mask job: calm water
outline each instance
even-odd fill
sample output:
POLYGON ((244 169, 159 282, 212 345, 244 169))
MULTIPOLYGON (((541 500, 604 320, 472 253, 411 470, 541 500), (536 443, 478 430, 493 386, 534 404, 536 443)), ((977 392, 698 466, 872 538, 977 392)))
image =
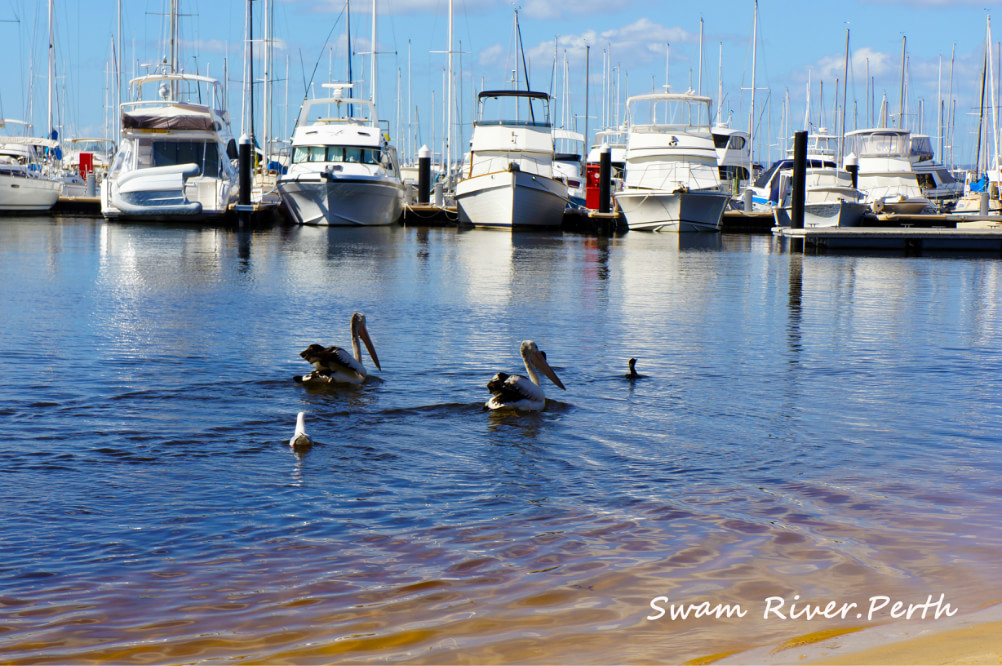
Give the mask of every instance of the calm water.
POLYGON ((0 221, 0 661, 166 663, 504 662, 583 663, 677 661, 749 647, 833 627, 870 625, 890 618, 799 621, 761 618, 765 598, 864 603, 873 594, 922 603, 930 593, 967 612, 1002 598, 1002 454, 1002 261, 988 257, 797 256, 770 237, 698 237, 631 233, 619 238, 433 229, 278 229, 253 232, 41 218, 0 221), (310 393, 291 379, 310 368, 297 354, 311 342, 347 346, 349 316, 364 312, 383 368, 360 389, 310 393), (502 416, 483 412, 487 380, 498 370, 521 371, 518 343, 535 339, 568 389, 544 385, 551 402, 540 415, 502 416), (745 618, 648 621, 651 599, 662 594, 679 603, 739 604, 750 611, 745 618), (317 445, 301 456, 287 446, 300 410, 317 445), (631 355, 645 379, 624 379, 631 355))

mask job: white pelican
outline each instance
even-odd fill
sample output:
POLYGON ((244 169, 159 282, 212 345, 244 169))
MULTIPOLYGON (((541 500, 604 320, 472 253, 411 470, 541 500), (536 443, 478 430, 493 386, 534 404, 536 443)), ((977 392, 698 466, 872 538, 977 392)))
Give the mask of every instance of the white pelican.
POLYGON ((486 386, 493 396, 484 406, 490 410, 509 409, 524 411, 539 411, 545 406, 546 398, 536 373, 537 368, 560 389, 565 390, 564 386, 547 362, 545 353, 539 350, 535 342, 526 340, 521 343, 520 350, 529 379, 518 375, 509 375, 505 373, 497 373, 486 386))
POLYGON ((297 417, 297 423, 294 435, 289 441, 290 448, 300 448, 312 446, 313 442, 309 435, 306 433, 304 421, 305 417, 305 412, 299 411, 297 417))
POLYGON ((344 349, 336 346, 326 347, 313 343, 299 355, 314 366, 315 370, 307 375, 295 379, 302 383, 338 383, 360 385, 368 375, 361 359, 360 339, 365 345, 369 355, 377 368, 381 370, 380 364, 367 330, 365 315, 356 312, 351 317, 350 326, 353 357, 344 349))

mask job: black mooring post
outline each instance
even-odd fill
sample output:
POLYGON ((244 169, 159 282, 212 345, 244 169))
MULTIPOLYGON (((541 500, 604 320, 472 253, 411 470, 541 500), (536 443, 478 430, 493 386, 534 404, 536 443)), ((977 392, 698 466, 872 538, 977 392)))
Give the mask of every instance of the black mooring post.
POLYGON ((807 131, 796 131, 794 137, 794 156, 791 209, 791 229, 804 229, 804 206, 805 202, 807 131))
POLYGON ((431 151, 427 146, 423 146, 419 149, 418 156, 418 204, 427 205, 430 199, 431 181, 431 151))
POLYGON ((611 209, 610 201, 611 195, 611 149, 607 144, 603 144, 600 151, 599 174, 599 213, 609 213, 611 209))
POLYGON ((251 193, 252 185, 251 172, 252 146, 251 139, 246 133, 240 136, 238 155, 238 220, 241 225, 247 224, 250 220, 250 214, 249 209, 251 201, 251 193))
POLYGON ((853 188, 858 188, 858 171, 859 173, 858 159, 855 155, 850 153, 845 159, 845 170, 850 174, 851 180, 851 184, 853 188))

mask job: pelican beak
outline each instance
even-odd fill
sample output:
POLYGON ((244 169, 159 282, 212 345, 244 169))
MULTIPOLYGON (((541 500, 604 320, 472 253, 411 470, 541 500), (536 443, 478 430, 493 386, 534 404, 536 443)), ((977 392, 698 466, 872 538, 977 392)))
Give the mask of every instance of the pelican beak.
POLYGON ((532 361, 535 367, 543 373, 550 381, 563 390, 566 390, 564 386, 553 370, 549 365, 543 352, 537 350, 532 357, 532 361))
POLYGON ((367 330, 364 320, 363 320, 358 327, 358 334, 365 346, 371 359, 379 370, 381 371, 380 363, 372 342, 367 330))

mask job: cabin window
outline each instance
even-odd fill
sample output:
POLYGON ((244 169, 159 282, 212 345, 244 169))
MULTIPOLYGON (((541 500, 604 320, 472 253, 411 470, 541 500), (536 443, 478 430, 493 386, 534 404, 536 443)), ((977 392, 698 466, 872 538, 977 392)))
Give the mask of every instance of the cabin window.
POLYGON ((153 167, 158 167, 194 163, 199 166, 199 174, 217 178, 220 172, 218 151, 215 144, 204 141, 153 141, 152 146, 153 167))
POLYGON ((323 162, 327 161, 324 146, 295 146, 293 154, 293 163, 319 162, 323 162))
POLYGON ((378 149, 347 146, 296 146, 293 153, 293 163, 316 162, 351 163, 379 164, 381 159, 381 151, 378 149))

